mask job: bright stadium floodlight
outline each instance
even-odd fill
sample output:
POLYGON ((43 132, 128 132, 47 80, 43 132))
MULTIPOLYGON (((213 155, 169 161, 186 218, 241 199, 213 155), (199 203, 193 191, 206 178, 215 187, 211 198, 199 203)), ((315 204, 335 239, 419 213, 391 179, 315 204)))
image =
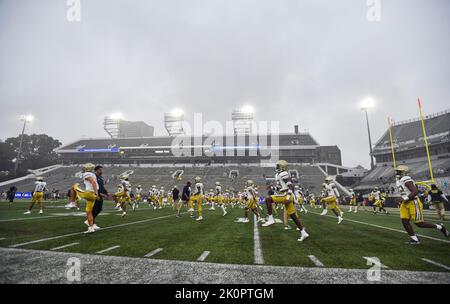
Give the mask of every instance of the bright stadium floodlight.
POLYGON ((123 119, 123 117, 122 113, 118 112, 114 112, 116 113, 113 113, 108 117, 114 120, 119 120, 123 119))
POLYGON ((34 118, 32 115, 28 114, 27 115, 23 115, 21 118, 21 121, 28 122, 32 122, 34 118))
POLYGON ((176 108, 172 110, 171 113, 174 116, 178 117, 183 116, 184 113, 182 109, 176 108))
POLYGON ((249 114, 254 112, 254 110, 252 106, 248 105, 244 105, 241 109, 241 110, 243 113, 247 113, 249 114))
POLYGON ((366 110, 374 107, 375 105, 375 99, 371 97, 367 97, 361 101, 360 106, 362 110, 366 110))
POLYGON ((366 97, 366 98, 362 100, 360 104, 361 110, 365 112, 368 136, 369 144, 370 157, 371 165, 371 169, 373 169, 375 165, 374 164, 373 150, 372 145, 370 129, 369 122, 368 114, 368 110, 374 107, 375 105, 375 99, 371 97, 366 97))

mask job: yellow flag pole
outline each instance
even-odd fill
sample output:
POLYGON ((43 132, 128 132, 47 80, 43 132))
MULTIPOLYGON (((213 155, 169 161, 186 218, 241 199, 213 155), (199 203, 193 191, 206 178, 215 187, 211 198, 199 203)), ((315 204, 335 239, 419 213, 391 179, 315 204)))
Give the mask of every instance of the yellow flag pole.
POLYGON ((391 119, 392 118, 388 117, 388 126, 390 138, 391 150, 392 154, 393 164, 394 170, 395 170, 397 166, 396 165, 395 151, 393 142, 392 131, 392 126, 391 119))
POLYGON ((418 102, 420 117, 422 123, 422 127, 423 131, 425 145, 427 154, 429 170, 430 172, 431 182, 434 183, 434 177, 433 173, 432 166, 429 149, 425 125, 422 112, 422 104, 420 98, 418 98, 418 102))

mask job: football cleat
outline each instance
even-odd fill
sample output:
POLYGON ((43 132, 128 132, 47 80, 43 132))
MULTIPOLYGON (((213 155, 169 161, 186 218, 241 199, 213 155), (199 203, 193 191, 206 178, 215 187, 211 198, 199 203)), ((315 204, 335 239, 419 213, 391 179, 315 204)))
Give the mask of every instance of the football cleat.
POLYGON ((39 214, 43 214, 43 210, 41 209, 39 212, 39 214))
POLYGON ((195 220, 197 221, 201 221, 204 219, 202 218, 204 217, 200 216, 195 220))
POLYGON ((263 227, 267 227, 272 225, 276 223, 275 222, 273 219, 272 217, 272 219, 268 219, 264 224, 262 224, 263 227))
POLYGON ((83 232, 86 234, 93 233, 95 232, 95 230, 93 226, 89 226, 87 231, 83 232))
POLYGON ((126 216, 126 212, 124 211, 121 216, 124 217, 126 216))
POLYGON ((227 213, 227 211, 224 211, 223 215, 224 217, 227 213))
POLYGON ((442 227, 440 231, 444 234, 445 237, 449 238, 450 234, 450 233, 445 227, 442 223, 440 223, 441 227, 442 227))
POLYGON ((95 232, 96 231, 101 229, 101 227, 100 227, 95 224, 94 223, 92 227, 94 228, 95 232))
POLYGON ((338 224, 339 224, 343 221, 343 217, 339 216, 341 217, 338 217, 338 224))
POLYGON ((242 221, 242 222, 247 223, 249 222, 249 219, 248 218, 244 218, 242 221))
POLYGON ((309 237, 309 233, 308 235, 304 230, 303 234, 302 232, 299 239, 298 237, 298 241, 301 242, 308 238, 309 237))
POLYGON ((412 239, 411 239, 407 242, 406 243, 406 244, 413 245, 419 245, 420 243, 420 241, 416 241, 412 239))
POLYGON ((90 226, 88 220, 84 221, 84 224, 89 227, 90 226))
POLYGON ((23 213, 24 214, 31 214, 31 211, 29 210, 23 213))
POLYGON ((291 227, 287 225, 288 226, 284 226, 284 230, 290 230, 291 228, 291 227))
POLYGON ((323 209, 322 213, 319 215, 323 216, 327 214, 328 213, 328 209, 323 209))

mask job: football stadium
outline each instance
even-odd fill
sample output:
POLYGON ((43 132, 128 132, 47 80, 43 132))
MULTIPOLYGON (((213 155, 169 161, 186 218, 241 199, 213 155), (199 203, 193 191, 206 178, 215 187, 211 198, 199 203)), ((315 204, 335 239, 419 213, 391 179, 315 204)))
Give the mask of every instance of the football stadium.
MULTIPOLYGON (((271 11, 283 30, 289 29, 289 10, 269 1, 256 10, 256 19, 249 19, 248 37, 242 40, 233 22, 228 25, 229 34, 215 39, 223 24, 213 19, 242 21, 239 13, 221 1, 182 9, 175 13, 174 6, 154 2, 140 2, 121 19, 104 19, 97 2, 69 1, 58 6, 47 1, 40 9, 67 10, 63 17, 50 19, 51 24, 65 23, 59 30, 83 41, 82 46, 72 45, 79 53, 75 57, 74 72, 55 72, 63 61, 53 50, 54 43, 36 46, 45 69, 33 63, 33 75, 22 76, 15 66, 21 60, 9 49, 1 61, 8 73, 1 72, 0 99, 7 100, 0 143, 0 284, 218 284, 263 284, 262 294, 251 294, 256 298, 273 299, 273 290, 263 288, 279 284, 450 284, 449 196, 450 164, 450 115, 448 91, 435 83, 448 83, 448 71, 427 70, 436 78, 407 94, 399 91, 414 88, 416 79, 402 71, 392 83, 374 72, 368 86, 356 76, 315 74, 308 60, 281 72, 283 76, 261 75, 266 58, 282 58, 298 48, 280 38, 257 36, 270 31, 260 19, 271 11), (234 42, 249 47, 246 39, 265 40, 269 47, 277 41, 288 48, 282 52, 277 48, 253 56, 226 43, 234 42), (153 17, 169 13, 169 21, 158 21, 168 28, 156 31, 154 22, 142 17, 150 3, 153 17), (165 35, 176 35, 169 23, 187 27, 174 46, 165 35), (217 43, 217 49, 202 41, 186 41, 201 32, 217 43), (109 46, 87 46, 86 32, 109 46), (285 79, 275 93, 266 85, 275 83, 279 77, 285 79), (28 93, 39 100, 38 107, 24 101, 28 93), (300 75, 303 68, 313 71, 304 79, 300 75), (244 68, 259 71, 252 79, 244 68), (253 34, 260 38, 250 38, 250 28, 260 25, 253 34), (141 39, 148 32, 152 46, 141 39), (87 55, 85 47, 102 53, 87 55), (230 53, 243 58, 226 61, 230 53), (195 54, 204 47, 211 53, 195 54), (148 46, 148 58, 140 53, 148 46), (92 21, 93 15, 107 23, 92 21), (131 56, 120 61, 117 54, 131 56), (103 71, 99 82, 96 69, 103 71), (6 79, 18 77, 18 83, 6 79)), ((17 4, 7 1, 0 3, 0 17, 12 16, 0 22, 0 41, 19 47, 35 25, 14 29, 13 16, 26 19, 39 6, 29 1, 17 4)), ((392 27, 389 13, 400 9, 387 3, 385 19, 377 20, 378 0, 355 7, 364 17, 344 23, 358 33, 357 24, 380 22, 387 29, 367 29, 374 38, 392 27)), ((448 17, 448 2, 424 3, 418 1, 416 10, 426 18, 438 11, 437 24, 448 17)), ((425 38, 430 30, 443 35, 444 49, 449 47, 448 29, 429 24, 420 34, 425 38)), ((365 40, 357 33, 327 28, 328 35, 365 40)), ((356 64, 348 57, 331 56, 335 66, 343 60, 351 75, 356 64)), ((319 12, 322 5, 299 1, 305 11, 319 12)), ((114 2, 108 10, 112 17, 122 16, 121 9, 114 2)), ((436 52, 434 60, 448 63, 448 52, 436 52)), ((70 43, 52 26, 51 35, 70 43)), ((170 298, 196 298, 183 292, 170 298)), ((392 63, 381 61, 372 66, 392 67, 392 63)), ((322 63, 328 55, 316 50, 322 63)), ((317 24, 304 14, 305 24, 317 24)), ((240 300, 250 297, 238 290, 240 300)), ((45 29, 45 21, 32 19, 45 29)), ((417 50, 419 58, 428 52, 417 50)), ((331 4, 332 12, 342 9, 331 4)), ((380 58, 392 58, 384 53, 380 58)))

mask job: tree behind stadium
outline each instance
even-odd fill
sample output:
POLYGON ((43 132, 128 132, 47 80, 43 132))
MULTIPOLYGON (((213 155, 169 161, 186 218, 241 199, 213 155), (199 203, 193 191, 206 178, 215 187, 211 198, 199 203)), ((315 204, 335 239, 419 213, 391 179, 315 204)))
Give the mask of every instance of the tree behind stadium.
MULTIPOLYGON (((27 173, 27 169, 35 169, 44 167, 58 163, 57 162, 57 155, 53 150, 61 146, 61 142, 45 134, 34 134, 30 135, 24 134, 20 161, 17 176, 21 176, 27 173)), ((16 157, 19 148, 20 140, 20 136, 16 137, 7 138, 4 143, 7 146, 0 146, 1 150, 0 155, 0 164, 6 168, 0 168, 0 170, 7 170, 11 173, 9 179, 13 173, 12 169, 13 165, 12 159, 16 157), (13 152, 13 158, 11 158, 11 149, 13 152)))

